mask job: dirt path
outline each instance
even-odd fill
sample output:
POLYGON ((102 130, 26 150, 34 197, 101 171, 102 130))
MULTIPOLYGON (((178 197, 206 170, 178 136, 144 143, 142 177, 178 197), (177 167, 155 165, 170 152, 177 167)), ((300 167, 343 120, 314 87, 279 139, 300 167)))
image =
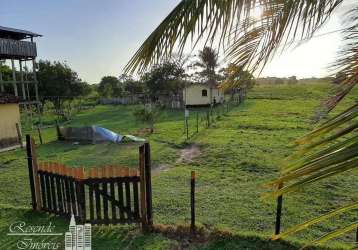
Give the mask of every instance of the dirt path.
MULTIPOLYGON (((198 145, 192 144, 192 145, 179 151, 179 157, 176 161, 176 163, 191 162, 202 153, 198 145)), ((161 172, 165 172, 169 170, 172 166, 168 164, 159 164, 158 166, 153 169, 152 170, 152 174, 153 176, 157 175, 161 172)))

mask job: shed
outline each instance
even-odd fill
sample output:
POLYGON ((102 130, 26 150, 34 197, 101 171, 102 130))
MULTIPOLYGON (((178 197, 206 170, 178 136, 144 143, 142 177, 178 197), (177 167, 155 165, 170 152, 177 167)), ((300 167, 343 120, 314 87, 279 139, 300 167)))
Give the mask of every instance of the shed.
POLYGON ((216 82, 217 81, 209 81, 205 83, 197 83, 191 84, 185 87, 183 91, 183 100, 185 104, 185 106, 207 106, 212 104, 216 104, 223 103, 224 101, 224 91, 221 90, 216 82))
POLYGON ((19 101, 17 97, 9 95, 0 95, 0 150, 3 149, 20 145, 19 136, 16 123, 17 124, 20 132, 20 118, 19 101))

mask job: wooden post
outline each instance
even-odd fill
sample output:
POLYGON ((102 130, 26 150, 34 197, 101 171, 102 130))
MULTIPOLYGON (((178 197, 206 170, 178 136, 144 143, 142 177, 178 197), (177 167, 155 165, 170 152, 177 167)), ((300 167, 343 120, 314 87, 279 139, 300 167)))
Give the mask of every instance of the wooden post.
POLYGON ((22 135, 19 124, 17 122, 16 124, 16 128, 18 136, 18 140, 21 147, 22 148, 23 148, 22 135))
POLYGON ((189 139, 189 130, 188 119, 186 116, 185 120, 186 126, 186 138, 189 139))
POLYGON ((18 92, 16 80, 16 71, 15 66, 14 59, 11 59, 12 70, 12 74, 13 82, 14 93, 16 97, 18 96, 18 92))
POLYGON ((195 222, 195 186, 196 176, 195 171, 192 171, 191 174, 191 226, 190 228, 192 233, 195 233, 196 229, 195 222))
MULTIPOLYGON (((280 234, 281 224, 282 205, 283 201, 283 197, 281 194, 277 199, 277 205, 276 216, 275 231, 275 235, 276 235, 280 234)), ((278 185, 278 189, 281 189, 283 187, 283 183, 281 183, 278 185)))
POLYGON ((140 193, 141 209, 142 232, 147 232, 148 230, 147 211, 146 206, 146 190, 145 179, 146 181, 145 174, 145 145, 143 145, 139 147, 139 160, 140 180, 140 193))
POLYGON ((152 205, 152 194, 151 175, 151 157, 150 144, 148 143, 143 144, 145 145, 145 173, 146 197, 146 202, 147 216, 147 220, 149 228, 153 225, 152 205))
POLYGON ((0 61, 0 91, 1 93, 5 92, 3 80, 2 71, 1 72, 2 65, 2 61, 0 61))
POLYGON ((61 134, 60 128, 57 120, 56 119, 56 124, 57 138, 59 140, 63 140, 64 139, 62 135, 61 134))
POLYGON ((43 144, 42 135, 41 134, 41 130, 39 126, 37 127, 39 139, 41 146, 43 144))
POLYGON ((199 130, 199 114, 197 111, 196 116, 196 131, 198 134, 199 130))
POLYGON ((37 211, 40 211, 42 207, 42 203, 40 187, 40 182, 38 174, 38 164, 37 159, 36 146, 35 142, 33 138, 31 138, 31 147, 32 157, 33 173, 34 183, 35 193, 36 199, 37 211))
POLYGON ((33 166, 32 151, 31 140, 30 135, 26 135, 26 140, 27 158, 28 164, 29 178, 31 194, 32 202, 32 206, 33 210, 36 210, 37 207, 35 193, 35 189, 33 171, 33 166))
POLYGON ((23 71, 22 62, 23 61, 19 60, 20 72, 20 79, 22 92, 23 100, 26 100, 26 94, 24 80, 24 76, 23 71))

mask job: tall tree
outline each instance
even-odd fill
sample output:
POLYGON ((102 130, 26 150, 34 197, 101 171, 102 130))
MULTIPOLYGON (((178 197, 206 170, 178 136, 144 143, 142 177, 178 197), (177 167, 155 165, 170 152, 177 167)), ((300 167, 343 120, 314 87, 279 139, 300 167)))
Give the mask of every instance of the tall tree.
POLYGON ((199 72, 199 74, 204 81, 213 80, 217 79, 217 77, 216 70, 219 65, 218 58, 218 52, 211 48, 206 46, 202 49, 204 50, 200 50, 198 55, 199 61, 194 64, 202 69, 203 70, 199 72))
MULTIPOLYGON (((150 65, 169 57, 177 45, 181 54, 187 41, 191 39, 194 45, 201 39, 226 47, 226 56, 230 61, 251 71, 262 69, 276 52, 286 48, 297 38, 306 40, 311 38, 328 19, 331 15, 344 0, 222 0, 218 1, 208 0, 182 0, 149 36, 126 66, 127 71, 143 70, 150 65), (257 8, 261 8, 262 16, 257 18, 257 8)), ((271 194, 274 197, 297 190, 309 184, 344 172, 358 167, 358 138, 355 133, 357 122, 353 120, 358 116, 358 103, 346 110, 325 123, 308 135, 297 141, 300 149, 284 164, 281 177, 271 184, 275 186, 284 181, 286 186, 271 194)), ((325 102, 327 112, 333 109, 342 98, 347 95, 358 82, 358 2, 352 2, 353 6, 345 16, 346 25, 343 31, 345 44, 334 67, 348 76, 340 85, 336 93, 325 102)), ((332 213, 320 217, 289 230, 285 233, 275 237, 275 239, 300 230, 340 213, 344 213, 358 207, 357 202, 336 210, 332 213)), ((320 243, 341 235, 358 226, 357 222, 351 225, 343 227, 328 234, 313 243, 320 243)))
POLYGON ((77 73, 70 68, 66 63, 56 62, 52 62, 45 60, 40 60, 38 64, 38 70, 37 74, 39 83, 39 91, 40 97, 42 102, 49 101, 53 103, 56 109, 60 109, 64 101, 73 99, 77 97, 87 95, 91 90, 88 84, 84 82, 79 78, 77 73))
POLYGON ((106 76, 102 78, 98 86, 98 92, 100 96, 105 97, 120 97, 123 91, 123 87, 121 83, 117 77, 111 76, 106 76))
POLYGON ((148 92, 153 99, 157 98, 162 94, 168 95, 169 94, 177 94, 181 91, 184 86, 184 81, 183 79, 185 75, 185 71, 181 65, 176 62, 172 61, 166 61, 160 64, 155 65, 147 72, 142 75, 141 79, 144 83, 148 92))
POLYGON ((255 82, 253 75, 249 72, 234 64, 230 64, 224 69, 223 70, 223 74, 224 80, 221 82, 220 87, 225 90, 228 90, 238 88, 247 88, 245 89, 251 88, 254 86, 255 82))

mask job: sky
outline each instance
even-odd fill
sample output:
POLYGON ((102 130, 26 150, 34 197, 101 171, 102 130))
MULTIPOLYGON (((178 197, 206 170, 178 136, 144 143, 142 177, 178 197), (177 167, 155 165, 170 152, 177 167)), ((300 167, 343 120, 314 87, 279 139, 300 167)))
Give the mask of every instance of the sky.
MULTIPOLYGON (((124 66, 146 38, 176 5, 181 0, 63 0, 59 1, 39 0, 34 1, 16 0, 1 0, 0 15, 0 26, 4 26, 28 30, 44 35, 36 39, 38 50, 38 58, 66 62, 77 72, 81 78, 89 83, 98 83, 103 76, 108 75, 120 76, 124 66)), ((337 32, 315 38, 294 50, 290 49, 273 59, 266 67, 261 76, 270 76, 285 77, 295 75, 299 78, 310 77, 322 77, 328 75, 327 65, 333 61, 341 44, 341 33, 337 32)), ((354 0, 348 0, 348 5, 342 7, 317 34, 322 34, 340 29, 342 14, 354 0)))

